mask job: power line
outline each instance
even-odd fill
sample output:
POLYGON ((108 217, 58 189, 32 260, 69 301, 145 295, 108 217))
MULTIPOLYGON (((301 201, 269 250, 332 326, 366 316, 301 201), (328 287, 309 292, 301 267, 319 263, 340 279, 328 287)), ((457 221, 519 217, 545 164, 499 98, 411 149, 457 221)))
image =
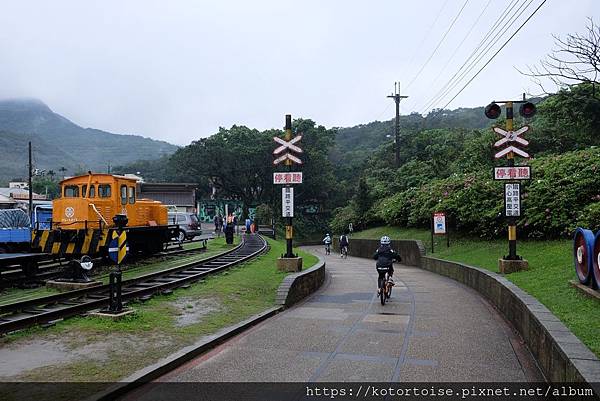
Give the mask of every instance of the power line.
POLYGON ((412 53, 412 56, 409 62, 407 63, 408 67, 412 67, 416 54, 417 53, 423 48, 423 45, 430 34, 432 30, 432 29, 436 24, 441 14, 448 2, 448 0, 445 0, 442 6, 439 10, 434 20, 423 37, 422 38, 418 46, 417 47, 417 51, 412 53))
MULTIPOLYGON (((497 40, 503 36, 530 6, 533 0, 525 0, 514 12, 503 25, 499 28, 500 30, 494 37, 488 36, 490 40, 476 56, 473 60, 468 63, 463 64, 459 70, 444 87, 427 105, 426 109, 430 108, 435 104, 440 101, 452 91, 477 65, 491 50, 497 40), (461 74, 460 71, 466 66, 466 68, 461 74), (460 74, 456 79, 456 77, 460 72, 460 74)), ((502 22, 506 16, 501 19, 502 22)), ((509 12, 512 11, 513 6, 509 12)))
POLYGON ((433 51, 429 57, 425 62, 417 73, 407 85, 407 90, 411 85, 420 75, 424 69, 431 60, 436 53, 439 48, 454 25, 462 13, 467 4, 470 0, 465 0, 461 8, 458 13, 454 18, 451 24, 442 37, 433 51))
POLYGON ((519 27, 507 40, 481 68, 460 90, 443 108, 444 109, 472 82, 495 57, 510 41, 524 26, 537 12, 546 2, 548 0, 543 0, 542 2, 533 12, 519 27))
MULTIPOLYGON (((483 50, 478 56, 461 75, 445 92, 442 96, 438 98, 438 102, 442 100, 445 97, 461 83, 465 77, 467 77, 470 72, 475 69, 479 62, 491 51, 497 40, 491 40, 486 46, 483 50)), ((522 4, 513 15, 510 20, 506 22, 502 28, 502 30, 495 39, 501 39, 504 35, 514 24, 529 7, 534 0, 529 0, 524 9, 522 4), (519 13, 515 18, 515 15, 517 12, 519 13)))
POLYGON ((490 4, 492 0, 488 0, 484 6, 481 12, 476 19, 466 34, 461 41, 452 52, 450 56, 444 65, 440 70, 436 77, 431 83, 428 89, 428 93, 434 85, 439 79, 446 68, 456 55, 458 51, 470 35, 473 30, 487 9, 490 4))
POLYGON ((514 8, 518 4, 519 0, 512 0, 500 14, 492 26, 488 31, 484 37, 479 43, 466 60, 456 72, 448 81, 426 104, 424 111, 428 109, 446 95, 450 89, 447 88, 454 83, 455 79, 459 82, 462 77, 456 78, 467 65, 472 66, 475 59, 480 55, 479 51, 493 34, 514 8))

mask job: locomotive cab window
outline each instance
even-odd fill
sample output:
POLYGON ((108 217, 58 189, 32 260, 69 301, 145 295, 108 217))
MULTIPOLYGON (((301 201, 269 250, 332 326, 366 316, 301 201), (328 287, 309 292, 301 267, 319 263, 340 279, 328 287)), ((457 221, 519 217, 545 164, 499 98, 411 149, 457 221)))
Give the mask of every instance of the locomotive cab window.
POLYGON ((103 184, 98 186, 98 193, 101 198, 110 198, 111 196, 111 186, 108 184, 103 184))
POLYGON ((126 205, 127 203, 127 186, 125 185, 121 185, 120 189, 121 205, 126 205))
MULTIPOLYGON (((88 197, 91 198, 95 197, 95 186, 91 184, 88 197)), ((87 189, 87 185, 88 184, 82 186, 81 198, 86 196, 87 189)))
POLYGON ((79 187, 75 185, 68 185, 70 186, 65 186, 64 191, 64 197, 78 197, 79 195, 79 187))
POLYGON ((128 195, 130 205, 135 203, 135 187, 128 187, 128 195))

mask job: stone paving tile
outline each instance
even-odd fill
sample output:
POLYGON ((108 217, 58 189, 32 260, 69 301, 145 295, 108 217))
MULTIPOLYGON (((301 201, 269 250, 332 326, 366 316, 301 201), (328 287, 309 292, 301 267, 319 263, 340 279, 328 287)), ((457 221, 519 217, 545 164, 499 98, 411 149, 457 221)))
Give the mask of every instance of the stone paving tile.
POLYGON ((335 358, 328 366, 317 381, 321 382, 334 381, 365 381, 384 382, 389 381, 394 371, 395 363, 391 362, 365 361, 357 361, 344 358, 335 358))
POLYGON ((357 330, 349 336, 339 349, 340 353, 355 354, 373 356, 377 356, 400 357, 404 336, 404 332, 390 333, 375 332, 364 330, 357 330))
MULTIPOLYGON (((326 257, 328 277, 327 285, 306 301, 272 318, 222 346, 214 355, 199 358, 183 371, 164 379, 179 381, 209 381, 213 380, 250 381, 389 381, 396 377, 399 381, 439 382, 444 381, 525 381, 525 375, 511 345, 511 330, 497 314, 477 293, 455 281, 414 267, 397 266, 394 276, 396 283, 390 302, 382 307, 376 295, 376 274, 373 261, 351 257, 344 259, 332 255, 326 257)), ((321 247, 314 247, 310 250, 322 253, 321 247)))

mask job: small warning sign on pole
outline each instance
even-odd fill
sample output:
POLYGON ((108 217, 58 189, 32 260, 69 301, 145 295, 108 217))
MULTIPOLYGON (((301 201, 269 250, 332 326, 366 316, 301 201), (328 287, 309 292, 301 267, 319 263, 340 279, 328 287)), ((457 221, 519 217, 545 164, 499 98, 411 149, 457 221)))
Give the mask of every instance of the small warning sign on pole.
POLYGON ((442 235, 446 234, 446 217, 444 212, 436 212, 433 217, 434 225, 434 234, 438 235, 442 235))
POLYGON ((293 187, 282 187, 282 217, 294 217, 294 206, 293 187))
POLYGON ((505 217, 521 217, 520 187, 520 183, 505 183, 505 217))
POLYGON ((114 263, 121 264, 127 255, 130 248, 127 245, 127 236, 126 231, 122 231, 120 234, 113 230, 112 235, 112 239, 109 244, 109 257, 114 263))

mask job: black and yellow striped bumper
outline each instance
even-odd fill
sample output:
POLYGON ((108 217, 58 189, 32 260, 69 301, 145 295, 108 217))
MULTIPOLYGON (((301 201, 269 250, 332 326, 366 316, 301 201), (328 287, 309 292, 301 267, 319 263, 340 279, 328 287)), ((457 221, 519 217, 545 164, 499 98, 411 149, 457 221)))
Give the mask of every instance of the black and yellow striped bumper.
POLYGON ((93 256, 99 254, 101 248, 107 246, 109 241, 109 229, 80 229, 78 230, 34 230, 32 240, 32 249, 39 249, 44 253, 50 253, 56 255, 88 255, 93 256))

